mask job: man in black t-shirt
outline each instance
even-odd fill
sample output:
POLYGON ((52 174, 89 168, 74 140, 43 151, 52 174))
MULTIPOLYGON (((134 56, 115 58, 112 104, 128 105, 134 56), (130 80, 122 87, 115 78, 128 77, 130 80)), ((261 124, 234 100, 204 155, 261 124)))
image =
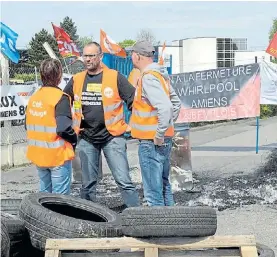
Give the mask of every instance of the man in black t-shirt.
MULTIPOLYGON (((113 131, 114 137, 110 132, 106 125, 109 124, 105 119, 104 107, 102 98, 107 97, 112 98, 113 93, 112 87, 105 87, 104 92, 105 96, 102 95, 103 89, 103 67, 102 60, 103 54, 100 46, 97 42, 92 42, 85 46, 83 52, 83 57, 87 72, 84 79, 81 99, 77 99, 81 102, 83 118, 80 127, 81 128, 79 146, 79 152, 82 170, 82 180, 81 197, 85 199, 95 201, 96 195, 96 187, 99 171, 99 158, 102 150, 115 180, 121 191, 123 199, 127 207, 135 206, 139 206, 139 201, 138 194, 131 180, 129 173, 129 166, 127 158, 127 149, 126 140, 123 133, 119 135, 113 131)), ((131 110, 135 91, 135 89, 122 74, 117 73, 117 89, 120 99, 125 102, 129 110, 131 110)), ((76 97, 74 88, 77 84, 76 74, 68 83, 63 91, 70 95, 72 100, 76 101, 76 97)), ((117 108, 112 116, 113 117, 119 113, 117 108)))

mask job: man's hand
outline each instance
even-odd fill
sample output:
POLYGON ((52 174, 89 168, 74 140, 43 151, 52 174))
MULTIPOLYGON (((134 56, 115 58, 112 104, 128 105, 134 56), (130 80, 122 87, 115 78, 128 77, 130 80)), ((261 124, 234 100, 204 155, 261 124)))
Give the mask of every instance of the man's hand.
POLYGON ((164 143, 164 138, 160 139, 161 138, 156 138, 155 136, 154 140, 154 144, 160 146, 164 143))

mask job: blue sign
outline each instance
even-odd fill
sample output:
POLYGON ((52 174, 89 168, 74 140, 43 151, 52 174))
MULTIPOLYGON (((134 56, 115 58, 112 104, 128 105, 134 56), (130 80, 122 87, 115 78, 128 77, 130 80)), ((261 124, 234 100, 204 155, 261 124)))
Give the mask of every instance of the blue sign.
POLYGON ((1 52, 14 63, 18 63, 20 57, 19 53, 16 48, 16 41, 19 35, 7 26, 1 22, 0 23, 0 27, 1 35, 0 40, 1 52))

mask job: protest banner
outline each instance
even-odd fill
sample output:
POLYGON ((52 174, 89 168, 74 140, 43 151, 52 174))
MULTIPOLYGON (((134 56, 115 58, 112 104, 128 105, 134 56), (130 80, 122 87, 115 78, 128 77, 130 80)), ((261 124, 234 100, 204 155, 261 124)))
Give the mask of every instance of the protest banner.
POLYGON ((275 105, 277 105, 277 64, 272 63, 270 62, 262 61, 260 64, 261 73, 260 71, 261 79, 261 99, 260 104, 275 105))
MULTIPOLYGON (((1 99, 0 110, 0 121, 4 121, 15 120, 25 119, 25 113, 26 107, 31 96, 34 92, 40 88, 37 83, 29 85, 2 85, 0 88, 1 99)), ((67 74, 63 74, 63 77, 59 87, 63 90, 66 85, 72 76, 73 75, 67 74)))
POLYGON ((261 82, 259 64, 254 63, 254 64, 243 65, 227 68, 223 68, 185 73, 171 75, 170 78, 171 83, 182 103, 180 114, 176 123, 227 120, 233 119, 259 116, 260 112, 260 86, 261 82))
POLYGON ((0 87, 1 97, 0 111, 1 115, 1 121, 15 120, 24 119, 25 117, 25 109, 30 97, 36 90, 37 89, 36 84, 32 84, 34 85, 3 85, 0 87))

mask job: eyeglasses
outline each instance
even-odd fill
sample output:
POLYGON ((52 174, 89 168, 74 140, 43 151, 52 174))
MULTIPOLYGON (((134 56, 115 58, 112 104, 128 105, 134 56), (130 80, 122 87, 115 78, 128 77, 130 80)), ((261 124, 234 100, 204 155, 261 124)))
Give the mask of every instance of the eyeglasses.
POLYGON ((97 53, 97 54, 83 55, 83 59, 84 58, 92 59, 97 57, 98 56, 102 55, 102 53, 97 53))

